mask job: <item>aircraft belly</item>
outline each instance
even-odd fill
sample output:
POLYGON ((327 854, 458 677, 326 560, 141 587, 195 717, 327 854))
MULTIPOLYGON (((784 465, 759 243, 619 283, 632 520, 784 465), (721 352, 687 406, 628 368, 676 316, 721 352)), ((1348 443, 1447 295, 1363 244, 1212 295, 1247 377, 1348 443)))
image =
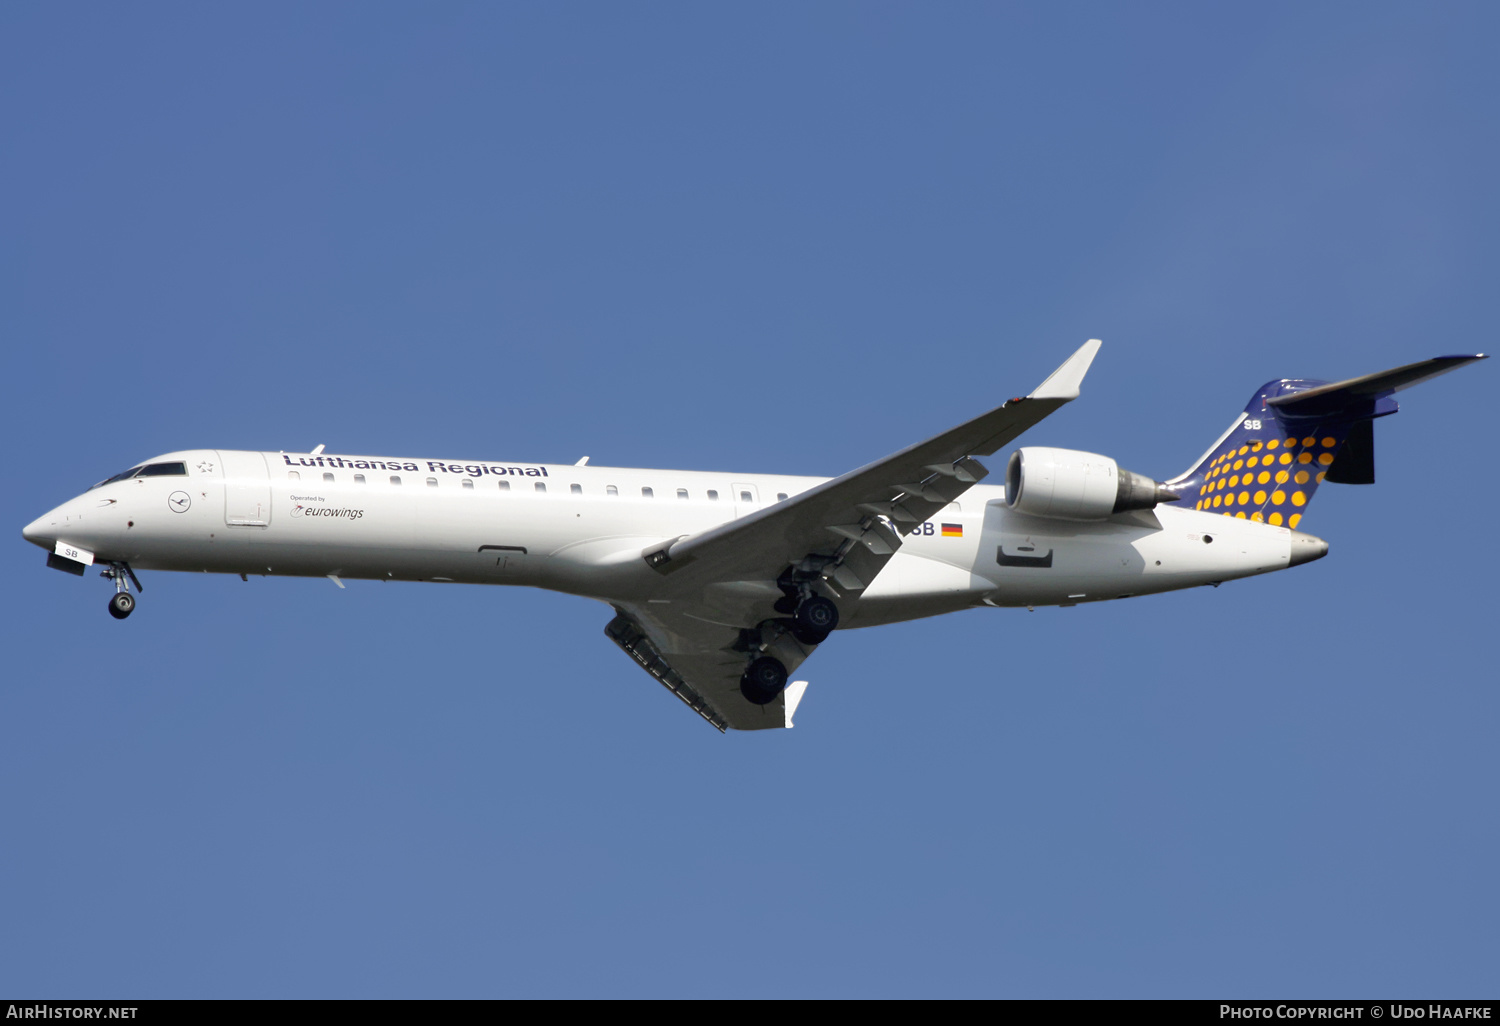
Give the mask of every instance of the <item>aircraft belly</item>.
POLYGON ((993 588, 993 583, 965 567, 903 551, 892 557, 845 618, 844 625, 849 628, 872 626, 927 617, 974 606, 993 588))
POLYGON ((974 607, 980 603, 982 593, 944 593, 932 594, 865 596, 860 599, 852 614, 843 621, 839 630, 872 627, 930 617, 974 607))

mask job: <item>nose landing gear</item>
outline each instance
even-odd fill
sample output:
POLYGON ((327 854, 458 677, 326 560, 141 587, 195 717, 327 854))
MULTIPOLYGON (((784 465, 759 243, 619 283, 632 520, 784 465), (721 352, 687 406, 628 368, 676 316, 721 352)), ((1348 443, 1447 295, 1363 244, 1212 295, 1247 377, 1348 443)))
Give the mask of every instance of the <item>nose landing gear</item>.
POLYGON ((129 590, 132 582, 138 592, 144 590, 136 576, 125 562, 111 562, 101 573, 101 577, 115 580, 116 592, 109 601, 108 606, 109 614, 116 619, 123 619, 129 616, 136 606, 136 600, 129 590))

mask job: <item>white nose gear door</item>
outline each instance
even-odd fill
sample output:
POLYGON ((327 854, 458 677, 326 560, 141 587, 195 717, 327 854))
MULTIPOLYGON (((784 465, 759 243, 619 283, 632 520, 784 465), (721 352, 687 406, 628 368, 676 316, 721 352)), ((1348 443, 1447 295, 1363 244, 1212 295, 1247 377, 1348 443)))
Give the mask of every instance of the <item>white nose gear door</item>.
POLYGON ((225 522, 228 527, 268 527, 271 513, 271 493, 268 467, 262 454, 257 452, 231 451, 219 451, 220 464, 225 476, 225 522))

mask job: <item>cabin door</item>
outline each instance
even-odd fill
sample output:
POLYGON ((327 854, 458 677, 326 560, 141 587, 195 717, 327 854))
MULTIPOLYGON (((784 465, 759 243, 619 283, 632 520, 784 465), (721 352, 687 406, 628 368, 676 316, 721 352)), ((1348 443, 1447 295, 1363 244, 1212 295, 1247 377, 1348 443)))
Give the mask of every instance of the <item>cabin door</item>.
POLYGON ((224 475, 226 525, 237 527, 268 527, 271 513, 271 494, 269 473, 263 454, 256 452, 218 451, 220 466, 224 475))

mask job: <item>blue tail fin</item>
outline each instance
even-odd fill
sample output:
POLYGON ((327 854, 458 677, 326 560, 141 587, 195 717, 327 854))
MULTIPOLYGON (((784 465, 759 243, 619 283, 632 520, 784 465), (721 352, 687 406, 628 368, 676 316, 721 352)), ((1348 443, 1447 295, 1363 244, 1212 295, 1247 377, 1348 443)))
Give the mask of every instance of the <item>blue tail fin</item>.
POLYGON ((1373 420, 1399 411, 1394 392, 1484 358, 1484 355, 1442 357, 1336 383, 1305 379, 1279 379, 1261 387, 1232 426, 1191 469, 1166 484, 1195 508, 1296 529, 1317 487, 1326 480, 1336 483, 1374 483, 1373 420))

